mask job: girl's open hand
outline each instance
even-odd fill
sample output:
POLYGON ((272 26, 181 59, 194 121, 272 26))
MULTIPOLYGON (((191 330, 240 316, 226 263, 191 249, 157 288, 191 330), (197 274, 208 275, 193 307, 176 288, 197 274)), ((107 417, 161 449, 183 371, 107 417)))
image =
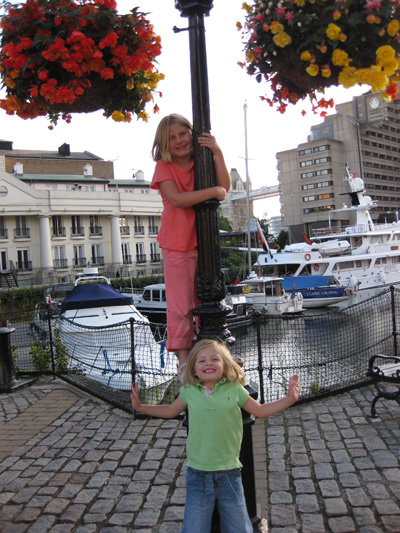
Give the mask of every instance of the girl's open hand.
POLYGON ((131 384, 131 400, 133 409, 137 411, 140 411, 141 403, 139 399, 139 392, 138 385, 136 382, 135 385, 131 384))
POLYGON ((302 387, 298 385, 299 377, 296 373, 290 379, 289 383, 289 387, 287 396, 294 404, 298 400, 301 388, 302 387))

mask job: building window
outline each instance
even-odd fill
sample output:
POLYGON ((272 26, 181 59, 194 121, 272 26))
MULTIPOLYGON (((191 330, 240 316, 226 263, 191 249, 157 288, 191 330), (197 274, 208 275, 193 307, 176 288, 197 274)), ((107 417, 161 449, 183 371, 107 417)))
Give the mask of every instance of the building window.
POLYGON ((319 194, 317 198, 319 199, 317 200, 322 200, 332 198, 334 195, 331 193, 326 193, 324 194, 319 194))
POLYGON ((307 149, 300 150, 299 153, 300 156, 308 154, 312 153, 311 152, 311 148, 307 148, 307 149))
POLYGON ((314 176, 314 172, 308 172, 306 173, 302 173, 301 175, 301 179, 309 178, 314 176))
POLYGON ((313 195, 311 196, 303 197, 303 202, 315 201, 316 199, 317 198, 313 195))
POLYGON ((313 164, 312 160, 306 160, 308 161, 304 161, 300 162, 300 167, 312 166, 311 165, 313 164))
POLYGON ((325 163, 330 161, 330 158, 328 157, 324 157, 322 158, 318 158, 314 160, 314 164, 320 164, 325 163))
POLYGON ((132 257, 130 254, 130 248, 129 243, 124 243, 120 246, 122 247, 122 251, 123 263, 126 264, 131 264, 132 262, 132 257))
POLYGON ((27 226, 27 220, 26 216, 16 216, 15 219, 15 223, 16 227, 14 231, 15 231, 15 237, 18 238, 29 238, 30 236, 30 230, 27 226))
POLYGON ((134 216, 134 229, 135 235, 144 235, 144 227, 142 224, 141 217, 139 216, 134 216))
POLYGON ((102 226, 100 226, 99 221, 99 216, 97 215, 90 215, 90 235, 93 236, 101 236, 102 234, 102 226))
POLYGON ((60 216, 52 216, 53 232, 53 237, 65 237, 66 235, 65 228, 63 225, 62 217, 60 216))
POLYGON ((155 218, 154 216, 150 216, 148 217, 149 231, 149 235, 157 235, 158 233, 158 227, 155 222, 155 218))
POLYGON ((146 256, 144 248, 144 243, 136 243, 136 262, 139 263, 146 263, 146 256))
POLYGON ((319 170, 315 171, 315 175, 317 176, 330 174, 332 173, 331 169, 322 169, 324 170, 319 170))
POLYGON ((333 186, 333 182, 331 181, 325 181, 323 182, 319 182, 316 184, 318 188, 324 187, 333 186))
POLYGON ((66 255, 65 246, 55 246, 53 250, 54 250, 54 267, 55 269, 60 268, 67 268, 68 264, 68 262, 66 258, 66 255))
POLYGON ((84 245, 74 245, 73 247, 74 261, 74 266, 77 267, 85 267, 87 263, 86 260, 84 250, 84 245))
POLYGON ((322 145, 320 146, 316 147, 312 150, 315 152, 318 152, 327 150, 331 147, 328 145, 322 145))
POLYGON ((20 249, 18 250, 17 251, 17 269, 23 271, 28 271, 32 270, 32 263, 29 259, 29 249, 20 249))
POLYGON ((317 208, 315 207, 313 208, 307 208, 303 210, 304 214, 308 214, 315 213, 317 212, 317 208))
POLYGON ((72 217, 71 215, 71 236, 84 236, 84 229, 82 226, 81 222, 81 218, 82 217, 73 215, 72 217))
POLYGON ((96 244, 91 246, 91 261, 93 265, 104 266, 104 257, 102 253, 102 245, 100 244, 96 244))
POLYGON ((302 190, 305 190, 314 189, 315 185, 316 184, 306 184, 308 185, 303 185, 302 188, 302 190))
POLYGON ((150 247, 151 261, 152 263, 159 262, 160 262, 161 258, 160 249, 159 251, 158 243, 156 242, 154 243, 150 243, 150 247))
POLYGON ((1 250, 0 251, 0 271, 8 271, 8 267, 7 250, 3 250, 5 249, 1 250))

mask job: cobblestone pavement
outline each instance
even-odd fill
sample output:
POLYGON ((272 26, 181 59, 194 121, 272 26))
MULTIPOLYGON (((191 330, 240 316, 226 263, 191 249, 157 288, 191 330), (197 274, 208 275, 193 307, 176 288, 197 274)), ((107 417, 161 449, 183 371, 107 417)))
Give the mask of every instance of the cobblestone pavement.
MULTIPOLYGON (((177 420, 138 420, 99 401, 58 380, 43 378, 35 383, 8 394, 0 394, 0 531, 5 533, 28 532, 125 533, 135 531, 165 533, 179 532, 183 519, 185 495, 185 430, 177 420)), ((373 387, 364 387, 358 390, 296 406, 267 420, 258 420, 253 426, 253 441, 259 522, 254 531, 291 533, 400 532, 400 407, 396 402, 378 401, 378 419, 373 421, 368 417, 373 387)))

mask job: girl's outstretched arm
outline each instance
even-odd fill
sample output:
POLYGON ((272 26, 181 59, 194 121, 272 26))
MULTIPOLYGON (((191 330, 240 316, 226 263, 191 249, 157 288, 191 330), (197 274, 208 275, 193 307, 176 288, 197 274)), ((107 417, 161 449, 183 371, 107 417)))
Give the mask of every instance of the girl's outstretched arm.
POLYGON ((254 400, 253 398, 249 397, 243 407, 244 410, 259 418, 266 418, 282 411, 294 404, 298 399, 301 388, 298 384, 299 376, 296 374, 290 378, 288 392, 287 396, 279 400, 265 404, 261 404, 254 400))
POLYGON ((179 397, 170 405, 155 405, 141 404, 139 398, 139 394, 138 385, 136 382, 135 386, 131 385, 131 396, 132 406, 135 411, 157 418, 173 418, 185 410, 185 406, 179 397))

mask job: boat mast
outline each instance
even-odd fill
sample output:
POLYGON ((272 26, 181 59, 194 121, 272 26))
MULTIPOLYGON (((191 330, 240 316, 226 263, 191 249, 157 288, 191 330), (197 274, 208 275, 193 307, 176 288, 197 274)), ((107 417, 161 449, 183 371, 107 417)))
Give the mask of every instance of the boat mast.
POLYGON ((248 251, 248 273, 251 274, 251 242, 250 219, 250 202, 249 198, 250 192, 249 182, 248 159, 247 129, 247 103, 246 100, 243 107, 244 111, 244 121, 245 143, 245 158, 246 180, 246 209, 247 229, 248 251))

